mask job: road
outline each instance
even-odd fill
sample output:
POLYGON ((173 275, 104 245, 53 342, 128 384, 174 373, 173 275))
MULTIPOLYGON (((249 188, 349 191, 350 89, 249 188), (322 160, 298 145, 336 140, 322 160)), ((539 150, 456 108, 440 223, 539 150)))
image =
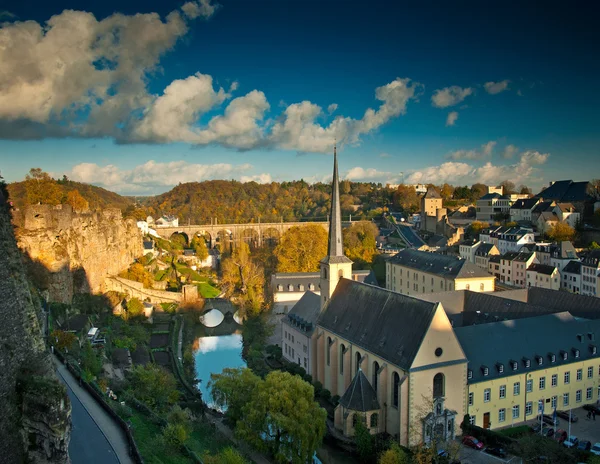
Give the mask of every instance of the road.
POLYGON ((414 228, 408 225, 401 223, 396 223, 396 229, 401 236, 410 247, 418 249, 426 243, 418 236, 414 230, 414 228))

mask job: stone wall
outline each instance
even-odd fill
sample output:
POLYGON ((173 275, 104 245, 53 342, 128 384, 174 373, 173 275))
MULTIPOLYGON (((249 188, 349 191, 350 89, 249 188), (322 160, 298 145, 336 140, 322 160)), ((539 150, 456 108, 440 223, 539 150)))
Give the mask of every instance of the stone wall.
POLYGON ((33 205, 22 212, 20 220, 16 222, 18 245, 28 258, 28 265, 37 287, 47 291, 47 301, 70 303, 75 293, 100 293, 105 276, 115 275, 128 267, 134 259, 143 255, 142 236, 133 219, 123 219, 119 209, 109 209, 88 213, 75 213, 69 205, 50 206, 46 205, 33 205))
POLYGON ((103 289, 105 292, 114 291, 127 294, 131 297, 137 298, 143 301, 149 300, 153 303, 172 303, 178 303, 183 300, 182 293, 157 290, 144 288, 142 283, 115 276, 110 276, 105 279, 103 289))
POLYGON ((42 337, 39 311, 40 303, 30 289, 29 283, 23 270, 24 264, 13 234, 10 215, 3 202, 0 206, 0 435, 0 464, 25 462, 52 463, 68 463, 67 452, 70 434, 70 421, 71 407, 64 388, 58 382, 42 337), (36 389, 41 384, 44 388, 36 389))

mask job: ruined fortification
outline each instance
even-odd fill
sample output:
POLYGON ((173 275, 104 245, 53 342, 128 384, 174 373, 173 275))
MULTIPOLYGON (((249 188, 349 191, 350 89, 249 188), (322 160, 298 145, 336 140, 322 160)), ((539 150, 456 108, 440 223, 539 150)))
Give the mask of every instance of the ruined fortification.
POLYGON ((120 209, 107 209, 95 212, 77 213, 68 205, 35 205, 27 208, 15 222, 19 247, 28 258, 28 265, 37 287, 46 291, 48 301, 70 303, 75 293, 96 293, 101 291, 105 276, 116 275, 128 267, 133 260, 143 254, 142 236, 133 219, 123 219, 120 209))
POLYGON ((25 462, 46 463, 69 463, 67 448, 69 443, 71 408, 65 389, 57 379, 42 337, 40 319, 40 302, 32 292, 24 271, 24 263, 16 244, 9 214, 4 202, 0 202, 0 411, 0 464, 25 462))

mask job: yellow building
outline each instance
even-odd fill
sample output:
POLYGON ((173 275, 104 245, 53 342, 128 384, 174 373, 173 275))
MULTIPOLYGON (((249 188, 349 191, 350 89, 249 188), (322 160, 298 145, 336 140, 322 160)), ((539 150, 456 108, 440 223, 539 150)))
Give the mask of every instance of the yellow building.
POLYGON ((599 399, 600 359, 597 349, 598 338, 600 334, 600 320, 577 319, 567 312, 454 328, 455 333, 469 361, 467 377, 468 390, 467 403, 471 423, 481 427, 494 429, 512 425, 535 418, 540 411, 550 415, 555 410, 567 410, 588 403, 594 403, 599 399))
POLYGON ((408 295, 413 295, 466 289, 476 292, 493 292, 495 288, 495 277, 469 261, 452 256, 409 249, 404 249, 386 262, 386 288, 393 291, 408 295))

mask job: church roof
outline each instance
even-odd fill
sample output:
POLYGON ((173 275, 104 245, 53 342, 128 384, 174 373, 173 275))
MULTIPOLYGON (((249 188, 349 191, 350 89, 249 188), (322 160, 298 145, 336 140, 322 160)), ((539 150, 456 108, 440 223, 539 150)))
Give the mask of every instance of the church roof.
POLYGON ((310 291, 307 291, 293 307, 287 316, 287 318, 282 320, 287 324, 298 328, 305 332, 310 336, 314 330, 320 311, 320 296, 310 291))
POLYGON ((404 249, 392 257, 388 262, 411 268, 420 271, 453 278, 472 278, 491 277, 489 273, 469 261, 452 256, 409 249, 404 249))
POLYGON ((364 412, 381 409, 377 398, 377 394, 360 368, 359 368, 351 383, 339 401, 342 406, 348 409, 356 411, 364 412))
POLYGON ((438 199, 442 198, 441 196, 435 188, 429 187, 423 198, 433 198, 438 199))
POLYGON ((424 301, 374 286, 341 278, 330 300, 319 317, 318 325, 352 343, 381 357, 405 370, 410 368, 436 311, 437 303, 424 301))
POLYGON ((542 198, 545 200, 554 200, 560 202, 586 201, 590 199, 590 195, 588 193, 589 182, 585 181, 581 182, 574 182, 571 180, 564 180, 560 181, 557 181, 547 188, 541 191, 537 196, 542 198))

